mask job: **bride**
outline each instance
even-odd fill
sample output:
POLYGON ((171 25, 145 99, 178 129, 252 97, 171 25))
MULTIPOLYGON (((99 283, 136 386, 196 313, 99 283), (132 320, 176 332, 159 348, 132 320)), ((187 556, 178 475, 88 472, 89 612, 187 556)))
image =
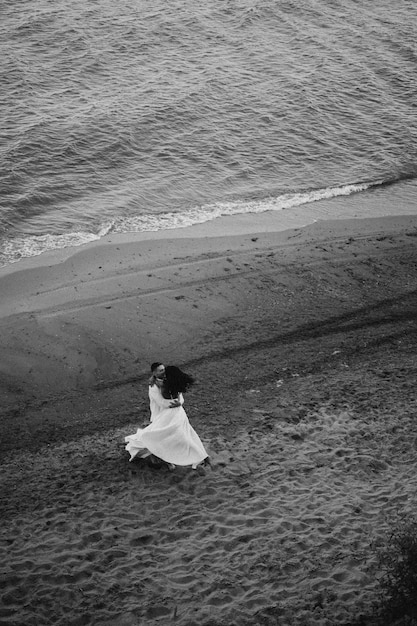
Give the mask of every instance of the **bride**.
POLYGON ((153 392, 158 394, 157 400, 161 410, 149 425, 144 428, 139 428, 135 434, 125 437, 126 449, 130 454, 130 462, 136 457, 144 458, 153 455, 166 462, 171 469, 175 469, 175 466, 190 466, 194 469, 209 457, 199 437, 190 424, 183 406, 184 401, 183 394, 194 384, 194 379, 175 366, 166 366, 165 371, 165 377, 161 388, 155 387, 158 391, 153 392))

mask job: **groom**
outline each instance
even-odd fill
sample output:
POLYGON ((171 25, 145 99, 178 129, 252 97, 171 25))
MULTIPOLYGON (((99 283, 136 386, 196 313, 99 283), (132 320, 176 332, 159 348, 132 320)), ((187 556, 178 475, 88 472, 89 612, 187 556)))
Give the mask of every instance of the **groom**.
POLYGON ((152 374, 149 380, 149 386, 148 390, 149 394, 151 416, 150 417, 150 422, 154 421, 161 411, 167 408, 176 408, 182 404, 177 400, 173 400, 167 405, 168 401, 162 396, 161 388, 162 388, 165 376, 165 365, 159 362, 156 362, 151 364, 151 370, 152 374))
POLYGON ((162 387, 163 381, 165 377, 165 365, 159 362, 156 362, 151 364, 151 372, 152 374, 149 380, 149 386, 156 384, 159 388, 162 387))

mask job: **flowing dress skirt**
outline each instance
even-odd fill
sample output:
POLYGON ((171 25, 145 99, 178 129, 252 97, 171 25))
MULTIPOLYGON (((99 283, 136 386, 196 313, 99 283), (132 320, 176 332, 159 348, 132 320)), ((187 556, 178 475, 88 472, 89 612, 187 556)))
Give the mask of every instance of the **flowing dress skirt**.
POLYGON ((208 457, 207 453, 199 437, 190 424, 185 411, 182 406, 165 409, 145 428, 139 428, 135 434, 125 437, 126 449, 131 455, 130 462, 137 456, 145 457, 151 454, 168 463, 181 466, 186 466, 190 465, 195 467, 208 457))

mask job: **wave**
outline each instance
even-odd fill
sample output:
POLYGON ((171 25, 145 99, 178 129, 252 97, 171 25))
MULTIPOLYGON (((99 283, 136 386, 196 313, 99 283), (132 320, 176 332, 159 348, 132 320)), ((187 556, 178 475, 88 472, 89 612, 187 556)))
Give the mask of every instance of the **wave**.
POLYGON ((104 236, 109 232, 110 228, 103 227, 98 233, 91 233, 84 231, 73 232, 54 235, 54 234, 37 235, 24 237, 20 236, 3 242, 0 251, 0 266, 14 263, 22 259, 34 256, 38 256, 45 252, 70 247, 77 247, 97 240, 104 236))
POLYGON ((283 194, 275 197, 270 197, 257 200, 245 200, 230 202, 221 202, 199 206, 180 213, 174 212, 168 212, 156 215, 147 215, 116 219, 113 225, 112 232, 131 232, 154 231, 169 229, 184 228, 196 224, 207 222, 221 217, 249 213, 258 213, 288 209, 317 201, 364 191, 381 183, 362 183, 348 185, 336 188, 328 188, 304 192, 283 194))
POLYGON ((58 234, 35 235, 10 239, 3 243, 0 253, 0 263, 4 265, 13 263, 25 258, 39 255, 47 251, 79 246, 100 239, 110 233, 146 232, 182 228, 214 220, 220 217, 249 213, 259 213, 286 210, 306 204, 342 196, 346 196, 365 191, 370 188, 383 185, 385 181, 356 183, 334 188, 328 188, 283 194, 277 196, 254 200, 240 200, 232 202, 222 202, 198 206, 179 212, 168 212, 157 214, 149 214, 115 218, 112 222, 101 225, 100 229, 96 232, 81 231, 58 234))

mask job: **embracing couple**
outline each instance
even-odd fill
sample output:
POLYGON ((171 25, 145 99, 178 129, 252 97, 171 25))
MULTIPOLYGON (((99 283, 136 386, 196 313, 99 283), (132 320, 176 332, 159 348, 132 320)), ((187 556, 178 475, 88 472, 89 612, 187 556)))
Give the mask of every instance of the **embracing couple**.
POLYGON ((130 462, 136 457, 156 457, 167 463, 169 468, 173 470, 177 466, 191 466, 194 470, 204 461, 208 460, 208 455, 199 437, 190 424, 183 406, 184 402, 183 394, 193 385, 194 381, 193 377, 183 372, 176 366, 165 366, 161 363, 153 363, 151 367, 152 375, 149 381, 150 419, 150 424, 144 428, 139 428, 135 434, 125 437, 126 449, 130 454, 130 462))

